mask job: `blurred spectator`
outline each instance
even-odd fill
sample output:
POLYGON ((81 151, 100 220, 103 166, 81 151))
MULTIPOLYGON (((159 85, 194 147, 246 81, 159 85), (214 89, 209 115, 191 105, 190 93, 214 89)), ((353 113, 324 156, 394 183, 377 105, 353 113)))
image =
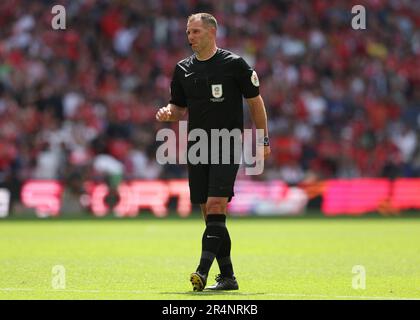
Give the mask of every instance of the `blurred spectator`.
POLYGON ((266 0, 231 1, 202 0, 106 1, 59 0, 67 9, 67 30, 51 29, 51 8, 54 4, 50 1, 2 0, 0 6, 0 183, 30 179, 60 179, 71 184, 71 190, 81 189, 74 176, 82 172, 88 179, 104 173, 123 179, 186 178, 185 167, 170 165, 163 167, 155 162, 155 132, 163 126, 154 121, 156 107, 167 104, 169 88, 174 63, 191 54, 185 35, 187 15, 200 11, 211 11, 221 23, 218 34, 220 45, 244 56, 258 72, 270 122, 273 157, 266 164, 267 174, 255 179, 281 178, 293 184, 305 179, 365 176, 420 176, 420 2, 413 0, 401 1, 387 0, 358 2, 366 7, 368 13, 367 30, 351 30, 351 1, 335 0, 270 1, 266 0))

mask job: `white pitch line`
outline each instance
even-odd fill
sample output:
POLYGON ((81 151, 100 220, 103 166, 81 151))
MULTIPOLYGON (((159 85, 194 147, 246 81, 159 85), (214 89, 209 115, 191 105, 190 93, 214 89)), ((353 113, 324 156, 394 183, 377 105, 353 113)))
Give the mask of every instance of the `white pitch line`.
POLYGON ((263 294, 266 296, 274 296, 295 297, 308 297, 317 298, 338 299, 357 299, 378 300, 420 300, 420 298, 404 297, 389 297, 367 296, 345 296, 338 295, 336 296, 332 295, 328 295, 306 294, 289 294, 273 293, 263 294))
POLYGON ((143 294, 156 294, 157 292, 148 291, 130 290, 101 290, 69 289, 44 289, 46 290, 41 289, 21 288, 0 288, 0 291, 22 291, 43 292, 57 292, 64 293, 68 292, 79 293, 122 293, 143 294))
MULTIPOLYGON (((317 298, 332 299, 355 299, 378 300, 420 300, 420 298, 406 297, 390 297, 368 296, 356 296, 334 295, 303 294, 273 293, 269 293, 265 294, 255 294, 262 297, 266 296, 297 297, 317 298)), ((0 288, 0 291, 6 291, 10 292, 17 291, 48 292, 65 293, 67 292, 72 293, 97 293, 101 294, 108 293, 118 293, 141 294, 159 294, 159 292, 149 291, 127 290, 99 290, 57 289, 52 289, 44 290, 40 289, 22 288, 0 288)), ((201 292, 196 292, 197 296, 201 295, 201 292)), ((241 297, 241 293, 235 296, 237 297, 241 297)), ((252 295, 252 293, 245 293, 248 295, 252 295)), ((208 293, 205 290, 204 293, 208 293)))
POLYGON ((0 288, 0 291, 35 291, 35 289, 18 288, 17 288, 0 288))
POLYGON ((148 291, 128 290, 87 290, 69 289, 49 289, 44 291, 49 292, 60 292, 64 293, 67 292, 86 293, 122 293, 141 294, 149 294, 158 293, 156 292, 148 291))

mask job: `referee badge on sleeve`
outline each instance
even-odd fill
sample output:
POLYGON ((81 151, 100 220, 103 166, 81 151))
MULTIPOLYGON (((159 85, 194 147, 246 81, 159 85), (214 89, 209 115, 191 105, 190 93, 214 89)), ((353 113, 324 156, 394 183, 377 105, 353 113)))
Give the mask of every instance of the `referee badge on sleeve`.
POLYGON ((251 80, 252 84, 256 87, 259 87, 260 83, 259 85, 259 81, 256 71, 253 71, 251 76, 251 80))

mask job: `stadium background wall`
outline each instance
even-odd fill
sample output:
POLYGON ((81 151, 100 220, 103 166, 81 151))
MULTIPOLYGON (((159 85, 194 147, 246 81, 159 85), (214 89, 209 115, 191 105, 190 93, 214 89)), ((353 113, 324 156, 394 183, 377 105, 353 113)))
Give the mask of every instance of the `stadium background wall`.
MULTIPOLYGON (((328 180, 291 186, 279 180, 265 181, 238 181, 235 190, 235 196, 229 206, 230 214, 239 216, 256 215, 266 216, 305 215, 309 209, 320 209, 325 216, 350 215, 357 216, 376 211, 385 215, 396 214, 412 209, 420 209, 420 179, 401 178, 393 180, 378 178, 359 178, 357 179, 342 179, 328 180)), ((0 217, 34 215, 41 217, 68 215, 82 213, 99 217, 110 215, 121 217, 134 217, 145 211, 150 211, 155 217, 165 217, 173 210, 181 217, 189 217, 194 210, 189 199, 188 181, 184 179, 172 180, 138 180, 127 182, 122 182, 114 188, 110 184, 85 181, 82 194, 71 194, 63 184, 54 180, 32 180, 24 182, 18 197, 6 188, 0 188, 0 217)))

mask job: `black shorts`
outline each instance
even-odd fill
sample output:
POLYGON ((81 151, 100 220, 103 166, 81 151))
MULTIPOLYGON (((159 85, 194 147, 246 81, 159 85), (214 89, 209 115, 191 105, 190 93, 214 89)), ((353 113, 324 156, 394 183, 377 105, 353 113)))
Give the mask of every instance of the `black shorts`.
POLYGON ((199 164, 195 165, 189 164, 188 165, 190 196, 191 202, 194 204, 201 204, 206 203, 208 197, 229 197, 228 201, 229 203, 234 195, 234 185, 239 167, 239 164, 199 164))

